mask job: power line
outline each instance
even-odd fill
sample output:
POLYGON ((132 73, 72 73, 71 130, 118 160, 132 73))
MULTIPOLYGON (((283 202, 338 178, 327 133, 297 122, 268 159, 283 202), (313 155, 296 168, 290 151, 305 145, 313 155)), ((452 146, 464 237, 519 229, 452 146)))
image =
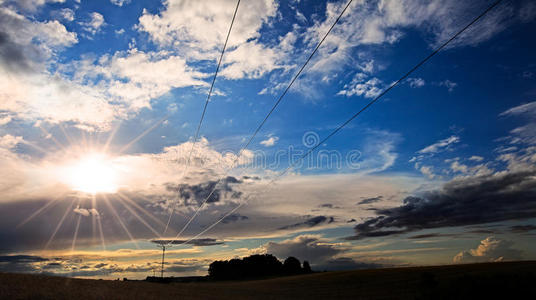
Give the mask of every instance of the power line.
MULTIPOLYGON (((240 4, 240 0, 238 0, 236 5, 230 26, 220 55, 215 73, 213 77, 209 91, 204 105, 200 120, 199 121, 194 138, 188 157, 187 164, 183 172, 183 177, 190 164, 192 152, 197 141, 199 136, 200 129, 206 113, 207 107, 211 97, 215 83, 227 45, 229 38, 237 13, 240 4)), ((169 226, 169 225, 173 211, 169 215, 168 221, 165 228, 164 233, 165 234, 169 226)))
MULTIPOLYGON (((479 15, 448 40, 421 61, 371 101, 364 107, 344 122, 327 136, 301 156, 297 161, 291 164, 266 184, 269 187, 273 187, 275 182, 285 174, 299 162, 308 156, 317 148, 324 143, 368 108, 388 92, 395 87, 421 66, 434 56, 456 38, 485 15, 499 4, 503 0, 497 0, 479 15)), ((222 217, 195 236, 191 240, 197 238, 214 227, 245 204, 245 201, 238 205, 222 217)), ((249 197, 245 198, 249 200, 249 197)))
POLYGON ((279 104, 283 98, 297 79, 300 76, 304 69, 310 61, 324 41, 330 33, 334 27, 339 21, 353 0, 350 0, 346 5, 324 36, 317 45, 300 69, 293 78, 282 94, 280 96, 264 119, 257 128, 246 144, 241 151, 246 149, 263 126, 267 120, 279 104))
POLYGON ((229 170, 226 171, 224 175, 220 177, 209 194, 204 200, 201 204, 196 210, 194 214, 179 232, 175 238, 176 239, 180 236, 198 214, 200 210, 206 203, 210 198, 215 191, 218 185, 222 180, 228 173, 231 168, 237 163, 243 151, 245 151, 248 147, 274 111, 280 103, 284 97, 301 74, 312 58, 335 26, 340 20, 353 0, 349 0, 335 21, 330 27, 323 37, 316 46, 312 52, 290 82, 283 92, 279 97, 263 120, 258 126, 247 142, 239 151, 229 170))
POLYGON ((292 168, 296 165, 296 163, 302 160, 333 136, 348 124, 371 106, 387 93, 410 75, 445 47, 451 42, 495 7, 503 0, 497 0, 473 20, 435 50, 422 60, 416 65, 396 81, 383 91, 375 98, 360 110, 340 125, 327 136, 319 142, 313 147, 312 147, 305 153, 294 163, 293 163, 282 172, 275 177, 278 178, 284 175, 292 168))

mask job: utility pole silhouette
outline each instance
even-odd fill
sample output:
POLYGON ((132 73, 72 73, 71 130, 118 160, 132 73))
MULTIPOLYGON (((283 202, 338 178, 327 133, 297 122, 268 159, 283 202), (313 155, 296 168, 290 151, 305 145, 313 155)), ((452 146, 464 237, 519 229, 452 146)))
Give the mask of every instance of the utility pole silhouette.
POLYGON ((158 246, 162 248, 162 254, 161 271, 161 278, 165 277, 164 276, 164 263, 165 255, 166 245, 164 244, 162 244, 158 246))
POLYGON ((155 243, 158 247, 162 248, 162 252, 161 271, 161 277, 163 280, 164 276, 164 270, 165 258, 165 254, 166 248, 168 248, 172 246, 172 242, 174 241, 168 240, 151 240, 152 243, 155 243))

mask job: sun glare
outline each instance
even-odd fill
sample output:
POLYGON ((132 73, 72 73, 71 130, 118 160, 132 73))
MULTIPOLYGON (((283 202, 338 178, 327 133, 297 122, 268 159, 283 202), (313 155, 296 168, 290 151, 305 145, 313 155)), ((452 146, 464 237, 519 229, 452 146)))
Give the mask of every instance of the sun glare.
POLYGON ((110 158, 106 155, 101 153, 90 153, 66 168, 65 177, 67 182, 73 190, 91 194, 104 193, 112 193, 116 192, 118 188, 117 181, 117 173, 113 166, 112 166, 110 158))

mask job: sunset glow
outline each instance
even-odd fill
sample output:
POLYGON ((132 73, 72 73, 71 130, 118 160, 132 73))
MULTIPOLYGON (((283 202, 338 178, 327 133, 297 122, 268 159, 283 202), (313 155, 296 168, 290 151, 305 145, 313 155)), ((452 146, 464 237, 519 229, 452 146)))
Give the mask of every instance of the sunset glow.
POLYGON ((114 193, 118 190, 117 181, 117 172, 113 166, 109 157, 101 153, 90 153, 66 168, 65 168, 63 176, 65 181, 73 190, 90 194, 105 193, 114 193))
MULTIPOLYGON (((3 297, 3 274, 22 272, 49 276, 109 279, 143 280, 149 277, 192 277, 239 280, 213 274, 243 274, 264 269, 250 264, 250 260, 271 270, 261 278, 317 272, 406 267, 517 261, 536 261, 536 39, 536 1, 463 0, 259 0, 93 0, 0 0, 0 246, 0 298, 58 298, 53 296, 3 297)), ((295 295, 318 297, 332 294, 310 292, 308 285, 292 280, 307 291, 295 295)), ((439 276, 421 281, 450 288, 439 276)), ((403 280, 421 284, 420 270, 403 280)), ((106 297, 87 287, 86 295, 114 299, 124 297, 106 297)), ((151 294, 138 294, 139 298, 166 298, 151 294)), ((369 287, 365 281, 350 286, 369 287)), ((207 288, 214 297, 227 298, 207 288)))

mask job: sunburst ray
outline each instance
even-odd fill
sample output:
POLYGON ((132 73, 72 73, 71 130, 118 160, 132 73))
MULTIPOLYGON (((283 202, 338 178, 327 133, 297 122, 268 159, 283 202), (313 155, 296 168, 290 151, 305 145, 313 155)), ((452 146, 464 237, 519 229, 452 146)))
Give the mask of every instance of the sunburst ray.
POLYGON ((129 149, 132 145, 138 141, 146 135, 152 131, 162 123, 170 116, 167 115, 165 116, 159 120, 154 124, 139 135, 130 142, 121 148, 117 153, 120 154, 129 149))
POLYGON ((147 222, 134 210, 120 197, 117 197, 117 198, 129 212, 133 215, 144 225, 156 235, 160 238, 161 238, 161 235, 147 222))
POLYGON ((62 225, 63 224, 66 217, 71 210, 74 203, 74 201, 71 201, 63 215, 57 225, 55 229, 50 238, 46 244, 44 248, 45 250, 47 249, 62 225))
POLYGON ((140 249, 139 246, 137 242, 132 235, 115 209, 107 197, 103 195, 104 201, 110 209, 116 218, 120 225, 133 243, 134 243, 137 249, 140 249))

